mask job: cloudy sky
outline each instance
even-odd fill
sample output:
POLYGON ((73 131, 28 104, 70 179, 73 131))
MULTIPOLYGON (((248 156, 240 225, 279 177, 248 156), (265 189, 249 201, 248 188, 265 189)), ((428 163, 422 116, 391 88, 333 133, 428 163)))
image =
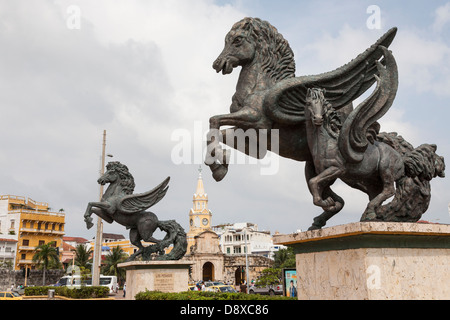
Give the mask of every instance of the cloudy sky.
MULTIPOLYGON (((239 71, 223 77, 212 69, 212 63, 222 50, 224 37, 234 23, 247 16, 263 18, 275 26, 289 42, 295 54, 297 76, 330 71, 348 62, 372 44, 391 27, 398 26, 398 33, 391 47, 399 67, 399 88, 394 105, 380 121, 383 131, 397 131, 415 146, 425 143, 437 143, 439 154, 450 160, 449 123, 450 109, 450 2, 442 1, 380 1, 354 1, 160 0, 48 0, 0 0, 0 146, 0 194, 19 195, 49 203, 55 212, 62 208, 66 211, 66 235, 93 238, 96 229, 86 230, 83 215, 88 201, 98 201, 99 189, 96 181, 99 175, 103 129, 107 131, 106 152, 113 155, 112 159, 126 164, 135 178, 137 193, 150 190, 168 176, 172 177, 166 198, 151 209, 162 220, 175 219, 188 231, 188 218, 201 160, 194 151, 202 147, 210 116, 228 112, 239 71), (179 163, 174 150, 188 140, 192 153, 190 163, 179 163), (374 20, 371 4, 379 9, 379 20, 374 20)), ((262 229, 290 233, 299 229, 306 230, 321 210, 313 205, 304 177, 304 164, 277 157, 279 167, 273 175, 261 175, 262 164, 234 164, 225 179, 218 184, 212 179, 209 169, 203 166, 203 178, 215 224, 249 221, 255 223, 262 229)), ((333 189, 345 199, 346 206, 339 215, 329 221, 328 226, 358 221, 368 201, 366 195, 337 182, 333 189)), ((448 178, 432 180, 432 203, 422 219, 449 224, 450 183, 448 178)), ((105 224, 103 231, 128 235, 123 226, 105 224)))

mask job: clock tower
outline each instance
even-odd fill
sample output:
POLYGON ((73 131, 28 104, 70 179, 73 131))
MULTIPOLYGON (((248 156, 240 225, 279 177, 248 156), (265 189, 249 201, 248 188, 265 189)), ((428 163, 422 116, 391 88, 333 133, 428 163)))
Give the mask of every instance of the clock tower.
POLYGON ((212 212, 208 208, 208 197, 205 191, 201 173, 202 170, 200 166, 199 173, 196 191, 193 196, 193 206, 189 212, 189 231, 187 234, 188 249, 187 253, 191 252, 190 251, 190 247, 195 244, 194 237, 202 232, 207 230, 211 230, 211 222, 212 212))

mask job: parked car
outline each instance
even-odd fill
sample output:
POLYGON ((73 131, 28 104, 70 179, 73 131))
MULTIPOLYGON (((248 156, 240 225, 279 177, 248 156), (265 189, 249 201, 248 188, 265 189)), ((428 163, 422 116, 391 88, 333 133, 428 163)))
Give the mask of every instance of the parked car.
POLYGON ((229 285, 214 285, 206 288, 206 291, 221 292, 228 292, 235 293, 237 292, 234 287, 233 287, 229 285))
POLYGON ((206 281, 204 282, 205 286, 206 287, 215 286, 226 285, 222 282, 214 281, 206 281))
POLYGON ((283 293, 283 286, 281 285, 271 285, 259 287, 254 285, 252 285, 249 289, 249 294, 254 294, 269 295, 273 296, 274 295, 282 295, 283 293))
POLYGON ((18 293, 20 295, 24 295, 25 289, 27 287, 23 286, 19 286, 19 287, 12 289, 12 292, 18 293))
POLYGON ((21 300, 23 299, 17 292, 11 291, 13 292, 1 291, 0 294, 0 300, 21 300))

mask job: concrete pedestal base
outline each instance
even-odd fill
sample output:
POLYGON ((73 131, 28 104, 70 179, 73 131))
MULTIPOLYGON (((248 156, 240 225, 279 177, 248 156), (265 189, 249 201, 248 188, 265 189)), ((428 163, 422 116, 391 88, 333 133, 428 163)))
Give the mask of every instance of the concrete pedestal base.
POLYGON ((360 300, 403 299, 450 299, 450 225, 406 223, 363 222, 365 223, 355 223, 288 235, 275 236, 273 242, 293 247, 296 254, 296 265, 298 281, 298 299, 356 299, 360 300))
POLYGON ((175 261, 133 261, 119 264, 118 266, 126 269, 126 294, 125 298, 128 300, 133 300, 136 294, 142 291, 148 290, 151 291, 174 292, 188 291, 189 271, 190 263, 175 261))

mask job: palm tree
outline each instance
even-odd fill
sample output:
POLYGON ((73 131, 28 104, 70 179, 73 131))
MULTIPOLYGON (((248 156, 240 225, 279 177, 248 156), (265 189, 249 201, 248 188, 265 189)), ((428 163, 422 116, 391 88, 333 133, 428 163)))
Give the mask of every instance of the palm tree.
POLYGON ((78 244, 76 248, 75 253, 75 264, 80 267, 83 267, 87 269, 90 269, 90 264, 92 264, 92 260, 90 257, 92 253, 92 248, 88 249, 87 251, 87 246, 82 244, 78 244))
POLYGON ((112 275, 117 276, 119 283, 123 283, 122 282, 125 278, 125 270, 121 268, 118 268, 118 264, 125 261, 128 256, 119 246, 116 246, 105 258, 105 265, 102 269, 102 273, 105 275, 112 275))
POLYGON ((59 257, 57 251, 55 247, 55 242, 50 242, 50 243, 37 246, 36 249, 37 250, 32 259, 33 262, 38 265, 41 265, 43 269, 43 286, 45 286, 46 271, 50 264, 58 265, 60 263, 59 261, 59 257))

